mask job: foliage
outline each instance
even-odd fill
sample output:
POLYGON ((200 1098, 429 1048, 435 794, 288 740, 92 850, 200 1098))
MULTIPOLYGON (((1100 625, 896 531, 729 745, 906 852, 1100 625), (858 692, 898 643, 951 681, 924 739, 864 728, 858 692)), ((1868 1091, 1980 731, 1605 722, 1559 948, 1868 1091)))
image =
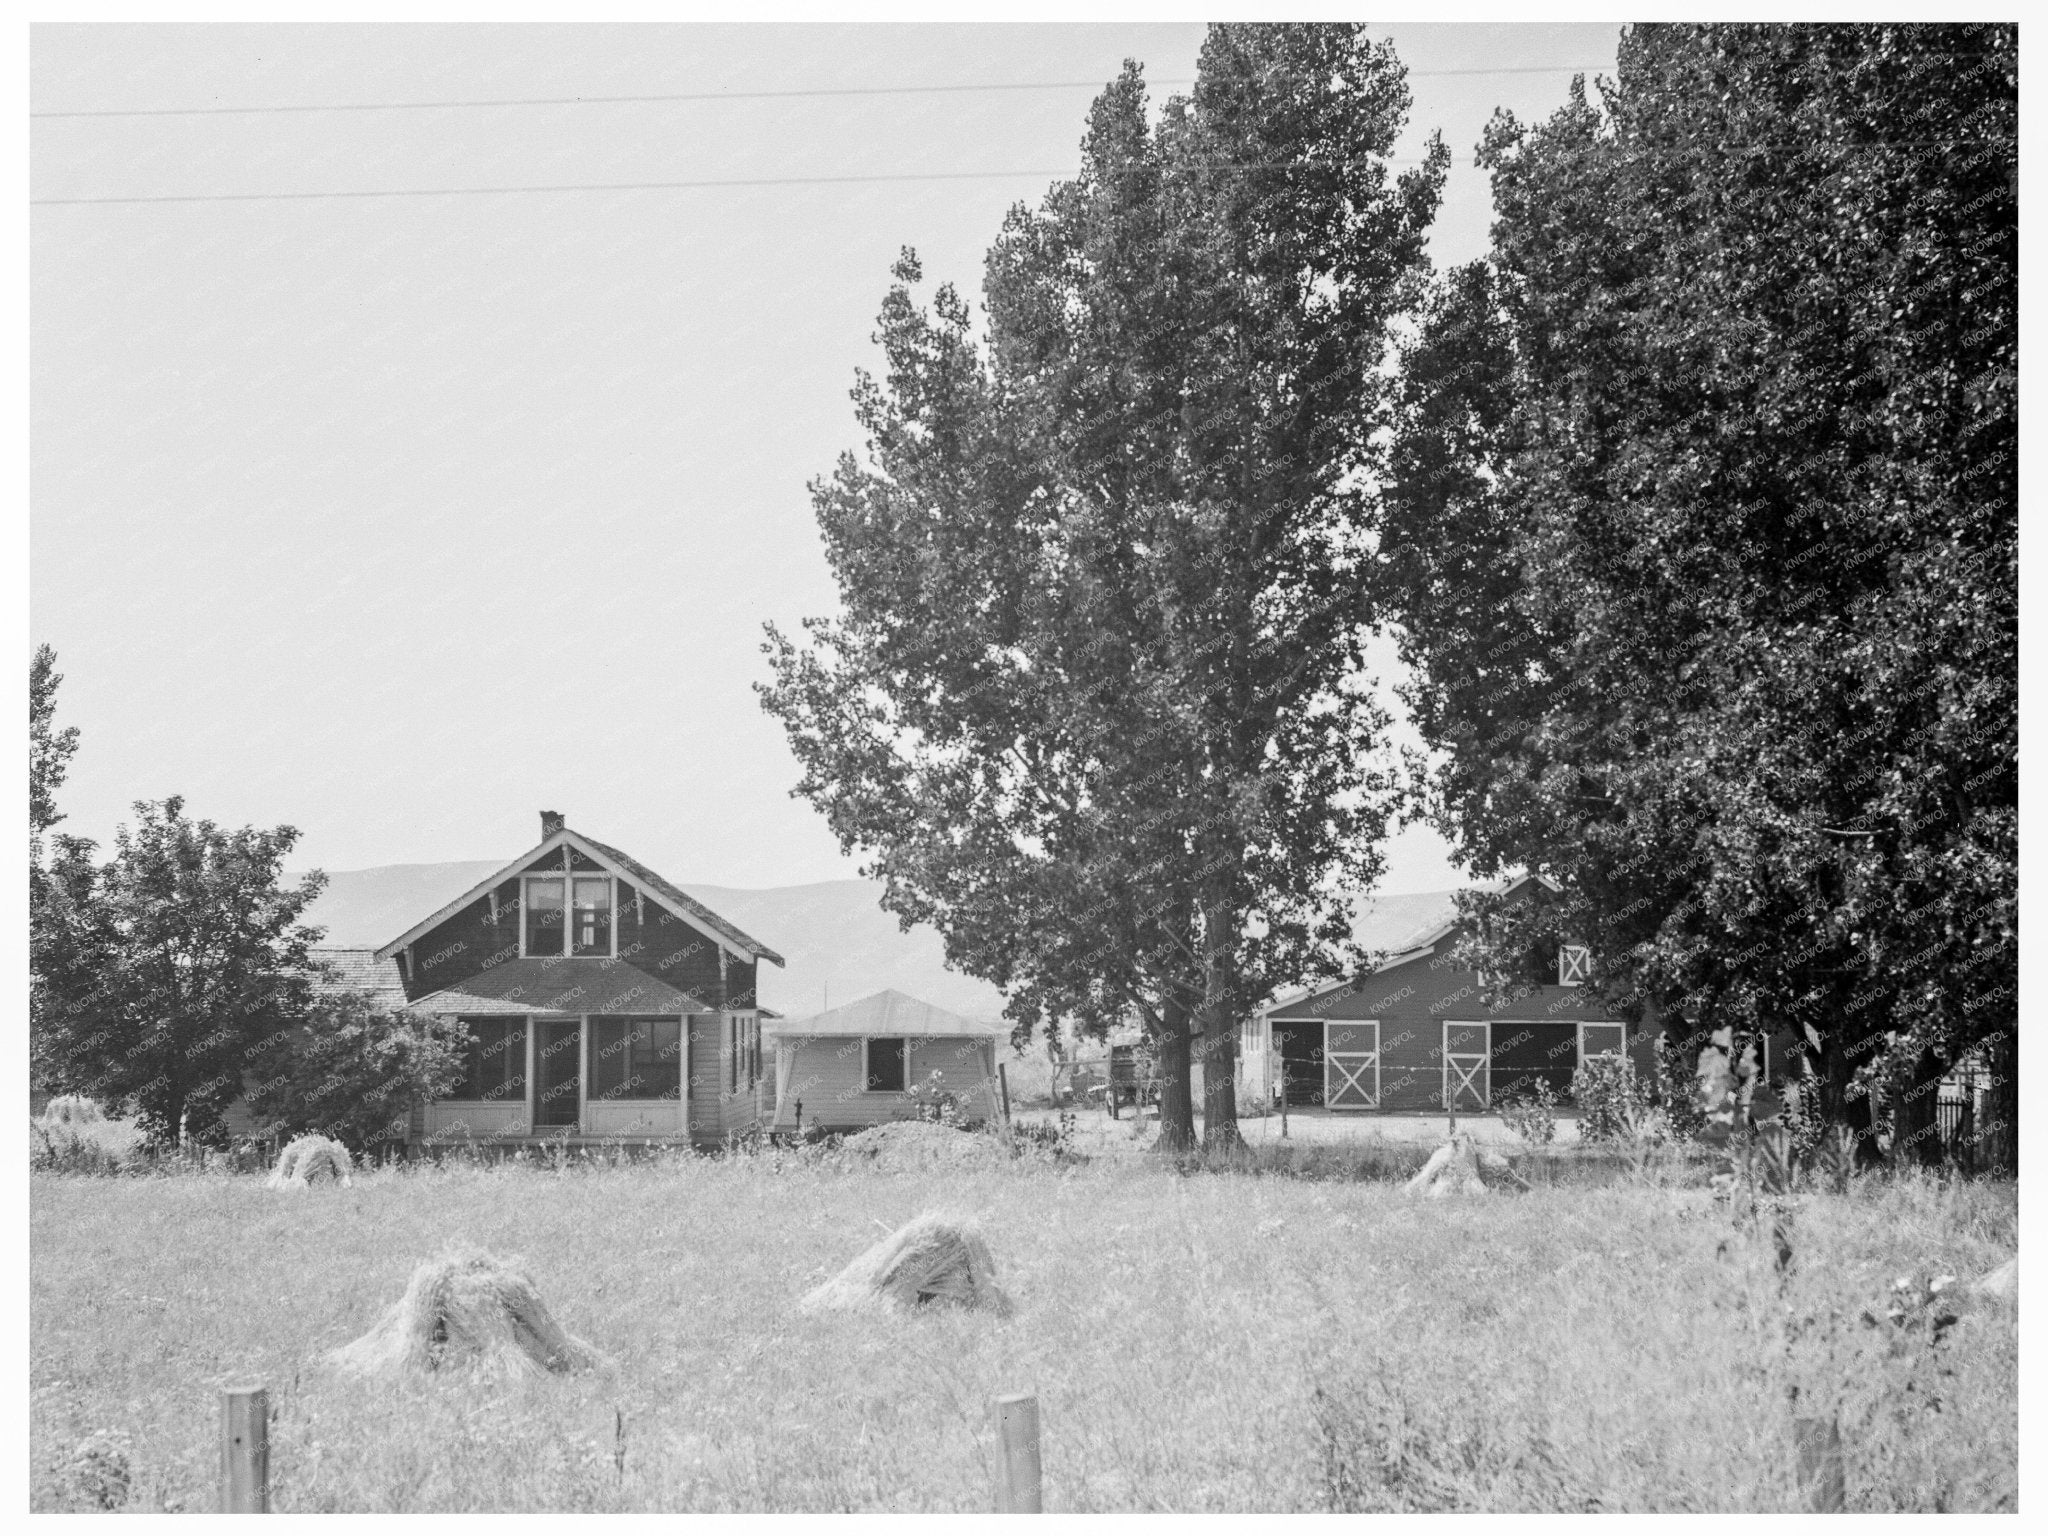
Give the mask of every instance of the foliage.
POLYGON ((1689 1059, 1684 1048, 1674 1044, 1666 1033, 1658 1032, 1650 1038, 1651 1063, 1648 1078, 1641 1086, 1647 1101, 1661 1111, 1668 1136, 1675 1141, 1692 1141, 1701 1135, 1706 1126, 1705 1110, 1699 1101, 1696 1058, 1689 1059))
POLYGON ((315 871, 290 890, 281 885, 282 862, 298 837, 294 828, 228 830, 185 815, 181 797, 136 804, 137 826, 118 830, 114 856, 102 866, 90 840, 57 835, 44 885, 43 918, 32 931, 32 971, 37 996, 32 1047, 41 1076, 55 1088, 133 1104, 146 1132, 156 1139, 221 1138, 220 1114, 242 1091, 244 1073, 259 1042, 302 1021, 308 1004, 309 946, 320 934, 297 920, 325 882, 315 871))
POLYGON ((1061 1110, 1053 1122, 1033 1121, 1017 1121, 1012 1124, 1010 1133, 1014 1144, 1022 1151, 1032 1151, 1057 1158, 1074 1156, 1076 1117, 1072 1111, 1061 1110))
POLYGON ((1360 678, 1370 574, 1355 509, 1386 418, 1386 332, 1416 283, 1447 156, 1434 142, 1420 167, 1395 175, 1388 165, 1409 103, 1401 65, 1358 26, 1213 27, 1192 96, 1171 98, 1152 127, 1139 68, 1130 63, 1093 105, 1078 176, 1010 214, 986 262, 986 343, 965 301, 944 285, 926 311, 911 296, 922 269, 906 251, 880 316, 886 380, 862 375, 853 396, 869 449, 811 487, 843 615, 805 623, 808 647, 768 629, 774 681, 760 690, 804 770, 797 791, 822 811, 845 849, 864 848, 890 911, 940 930, 951 964, 1005 988, 1018 1031, 1061 1019, 1094 1033, 1140 1019, 1162 1046, 1161 1146, 1185 1147, 1192 1133, 1190 1021, 1205 1018, 1206 1136, 1236 1139, 1231 1088, 1236 1019, 1272 987, 1330 971, 1349 950, 1347 914, 1332 877, 1373 878, 1390 795, 1370 751, 1384 722, 1360 678))
POLYGON ((1424 778, 1436 815, 1483 875, 1522 865, 1559 878, 1566 903, 1502 914, 1488 942, 1504 957, 1527 946, 1531 921, 1592 947, 1611 995, 1630 1010, 1651 1004, 1680 1031, 1710 1017, 1750 1033, 1794 1026, 1819 1065, 1825 1116, 1866 1128, 1867 1104, 1847 1091, 1855 1068, 1891 1030, 1945 1062, 2015 1017, 2017 954, 2017 33, 2011 26, 1634 26, 1596 105, 1576 82, 1569 105, 1536 126, 1499 114, 1480 148, 1499 210, 1489 257, 1445 276, 1408 355, 1380 548, 1400 597, 1403 653, 1419 674, 1409 703, 1436 759, 1424 778))
POLYGON ((32 654, 30 681, 31 709, 29 910, 32 960, 30 993, 31 1083, 41 1088, 46 1081, 32 1043, 41 1036, 40 1019, 50 1000, 33 961, 53 942, 48 882, 44 869, 44 833, 64 819, 56 807, 55 794, 67 775, 69 761, 78 748, 79 731, 74 725, 59 730, 54 725, 56 692, 63 676, 55 671, 56 652, 45 643, 32 654))
POLYGON ((909 1088, 916 1119, 952 1126, 958 1123, 960 1117, 959 1098, 944 1086, 944 1072, 935 1069, 921 1082, 912 1083, 909 1088))
POLYGON ((55 671, 56 653, 48 644, 39 645, 32 657, 30 683, 31 707, 30 817, 32 848, 47 830, 65 818, 56 810, 55 793, 67 775, 69 761, 78 748, 78 727, 54 728, 55 694, 63 676, 55 671))
POLYGON ((1596 1143, 1625 1141, 1644 1104, 1630 1060, 1617 1052, 1588 1056, 1574 1071, 1570 1092, 1578 1117, 1579 1136, 1582 1141, 1596 1143))
POLYGON ((339 988, 313 996, 300 1022, 273 1033, 251 1053, 247 1083, 248 1107, 269 1136, 290 1136, 317 1131, 359 1149, 373 1142, 403 1137, 414 1100, 446 1097, 461 1079, 468 1030, 457 1021, 436 1016, 418 1016, 386 1009, 367 993, 339 988))
POLYGON ((1495 1106, 1497 1113, 1509 1130, 1532 1146, 1548 1145, 1555 1141, 1557 1098, 1547 1082, 1538 1079, 1503 1094, 1495 1106))

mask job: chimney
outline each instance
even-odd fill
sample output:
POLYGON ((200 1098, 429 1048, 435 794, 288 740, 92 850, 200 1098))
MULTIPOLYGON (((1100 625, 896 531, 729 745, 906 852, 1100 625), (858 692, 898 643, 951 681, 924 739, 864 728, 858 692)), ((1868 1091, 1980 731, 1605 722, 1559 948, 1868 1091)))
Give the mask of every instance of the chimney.
POLYGON ((544 810, 540 812, 541 832, 543 840, 563 830, 565 826, 565 818, 560 812, 544 810))

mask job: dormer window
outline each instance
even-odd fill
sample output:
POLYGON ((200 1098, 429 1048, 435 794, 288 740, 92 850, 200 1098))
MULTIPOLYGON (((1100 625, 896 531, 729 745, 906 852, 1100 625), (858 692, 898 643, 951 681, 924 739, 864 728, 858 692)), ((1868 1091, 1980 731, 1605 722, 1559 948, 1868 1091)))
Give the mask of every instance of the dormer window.
POLYGON ((523 883, 522 954, 527 957, 613 957, 615 949, 615 890, 611 875, 573 875, 525 876, 523 883))
POLYGON ((1557 952, 1557 968, 1558 986, 1575 987, 1587 984, 1592 980, 1592 973, 1590 949, 1586 946, 1561 943, 1557 952))

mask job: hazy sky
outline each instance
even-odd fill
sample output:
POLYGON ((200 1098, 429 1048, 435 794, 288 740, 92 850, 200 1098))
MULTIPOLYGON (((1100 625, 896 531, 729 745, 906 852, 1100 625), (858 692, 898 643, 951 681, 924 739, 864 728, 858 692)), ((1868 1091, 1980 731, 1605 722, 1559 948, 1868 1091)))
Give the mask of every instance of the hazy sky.
MULTIPOLYGON (((32 32, 32 106, 36 113, 1053 83, 1056 89, 234 115, 45 116, 32 125, 33 197, 59 199, 971 173, 927 181, 458 196, 41 205, 32 216, 32 635, 60 652, 60 717, 84 736, 61 800, 70 831, 107 840, 133 800, 183 793, 195 815, 302 829, 298 863, 331 868, 510 856, 536 841, 543 806, 686 881, 769 887, 853 874, 818 815, 787 795, 797 768, 755 696, 761 629, 836 605, 804 486, 858 440, 847 395, 899 246, 978 296, 982 256, 1006 208, 1073 170, 1090 95, 1131 56, 1162 86, 1191 78, 1202 29, 1191 25, 974 27, 44 26, 32 32)), ((1456 157, 1433 253, 1454 262, 1482 250, 1491 206, 1470 150, 1495 106, 1538 116, 1563 101, 1571 68, 1612 72, 1617 26, 1397 25, 1385 29, 1417 76, 1410 147, 1441 127, 1456 157)), ((1395 839, 1390 891, 1455 883, 1439 841, 1419 830, 1395 839)))

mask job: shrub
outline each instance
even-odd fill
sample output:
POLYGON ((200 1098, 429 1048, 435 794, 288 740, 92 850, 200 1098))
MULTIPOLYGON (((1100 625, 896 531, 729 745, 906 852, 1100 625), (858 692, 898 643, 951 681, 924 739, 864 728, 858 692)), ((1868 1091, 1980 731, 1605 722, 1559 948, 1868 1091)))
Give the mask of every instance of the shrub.
POLYGON ((1580 1139, 1590 1142, 1620 1142, 1630 1135, 1630 1127, 1644 1107, 1629 1059, 1617 1053, 1591 1056, 1576 1069, 1572 1081, 1572 1096, 1578 1110, 1580 1139))
POLYGON ((92 1433, 74 1449, 63 1469, 67 1489, 78 1508, 93 1511, 115 1511, 128 1504, 131 1485, 131 1449, 127 1435, 103 1430, 92 1433))
POLYGON ((950 1126, 958 1124, 961 1118, 957 1096, 943 1086, 943 1071, 933 1070, 923 1082, 910 1085, 909 1092, 913 1102, 916 1119, 950 1126))
POLYGON ((1645 1090, 1649 1101, 1661 1111, 1666 1134, 1672 1141, 1687 1142, 1696 1140, 1705 1126, 1705 1113, 1700 1103, 1697 1087, 1697 1062, 1686 1059, 1687 1053, 1671 1044, 1661 1032, 1651 1040, 1652 1064, 1645 1090))
POLYGON ((1533 1146, 1548 1145, 1556 1139, 1556 1096, 1548 1084, 1540 1079, 1532 1083, 1509 1091, 1496 1106, 1503 1123, 1516 1135, 1533 1146))
POLYGON ((266 1040, 253 1062, 248 1091, 249 1108, 274 1134, 319 1131, 356 1146, 401 1134, 414 1099, 444 1097, 459 1081, 468 1031, 455 1020, 401 1014, 385 1009, 365 993, 347 990, 315 998, 303 1024, 266 1040))

